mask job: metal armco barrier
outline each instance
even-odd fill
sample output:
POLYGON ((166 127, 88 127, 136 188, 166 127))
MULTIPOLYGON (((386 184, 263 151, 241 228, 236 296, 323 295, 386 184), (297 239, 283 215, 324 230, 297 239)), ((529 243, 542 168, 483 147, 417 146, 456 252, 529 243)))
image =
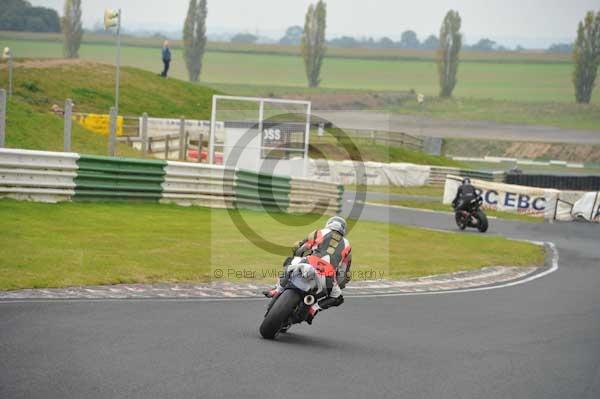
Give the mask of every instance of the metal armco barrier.
POLYGON ((445 184, 446 176, 450 175, 473 178, 483 180, 495 182, 504 182, 506 176, 505 172, 497 171, 492 172, 472 170, 448 167, 431 166, 428 184, 436 186, 442 186, 445 184))
POLYGON ((69 201, 75 194, 75 184, 74 180, 77 174, 77 161, 80 155, 73 153, 50 152, 8 149, 0 149, 0 197, 11 198, 21 200, 30 200, 48 202, 69 201))
POLYGON ((510 184, 522 185, 536 187, 552 188, 562 190, 585 191, 600 191, 600 176, 596 175, 556 175, 534 174, 509 174, 506 175, 506 182, 510 184))
POLYGON ((278 212, 336 214, 341 207, 342 187, 335 184, 259 173, 214 165, 156 160, 83 155, 72 153, 37 151, 14 149, 0 149, 0 197, 49 202, 70 201, 116 201, 173 203, 181 205, 195 205, 219 208, 244 208, 278 212))

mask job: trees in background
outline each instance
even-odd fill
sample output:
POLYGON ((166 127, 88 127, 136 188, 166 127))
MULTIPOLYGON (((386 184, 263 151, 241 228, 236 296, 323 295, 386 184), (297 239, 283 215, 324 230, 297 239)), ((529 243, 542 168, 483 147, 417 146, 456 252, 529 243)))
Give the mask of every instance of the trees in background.
POLYGON ((546 52, 551 53, 572 53, 573 51, 573 45, 569 43, 555 43, 551 45, 546 50, 546 52))
POLYGON ((235 35, 229 40, 233 43, 253 44, 257 42, 258 38, 257 36, 249 33, 239 33, 235 35))
POLYGON ((81 19, 81 0, 66 0, 64 7, 64 14, 61 20, 62 29, 64 36, 64 56, 67 58, 78 58, 80 54, 78 54, 83 34, 83 31, 81 19))
POLYGON ((279 44, 284 45, 298 45, 301 43, 303 32, 303 27, 296 25, 295 26, 291 26, 287 28, 285 35, 279 40, 279 44))
POLYGON ((29 1, 22 0, 1 0, 0 11, 0 30, 19 31, 44 32, 60 32, 60 20, 58 14, 55 10, 43 7, 32 7, 29 1))
POLYGON ((422 49, 437 49, 439 46, 439 39, 434 35, 429 35, 421 45, 422 49))
POLYGON ((580 21, 577 32, 577 38, 574 45, 573 56, 575 67, 573 77, 573 81, 575 88, 575 95, 577 103, 590 103, 598 68, 600 65, 600 10, 595 14, 590 10, 586 15, 583 21, 580 21))
POLYGON ((349 48, 353 48, 366 47, 366 42, 361 42, 350 36, 340 36, 342 37, 337 37, 328 41, 327 44, 332 47, 349 48))
POLYGON ((183 50, 184 58, 190 81, 195 82, 199 80, 202 68, 202 62, 206 44, 206 30, 207 0, 190 0, 188 10, 183 29, 183 40, 184 48, 183 50))
POLYGON ((316 5, 311 4, 308 9, 306 14, 303 34, 301 42, 301 51, 303 56, 308 83, 308 87, 318 87, 320 80, 320 72, 323 60, 326 50, 325 34, 326 26, 326 5, 323 0, 319 0, 316 5))
POLYGON ((469 50, 480 51, 493 51, 497 49, 498 47, 496 42, 487 38, 482 38, 476 43, 468 47, 469 50))
POLYGON ((420 47, 420 43, 418 39, 417 35, 414 31, 410 30, 409 30, 402 32, 400 43, 400 47, 402 48, 406 48, 415 49, 420 47))
POLYGON ((459 54, 462 44, 462 34, 460 33, 461 25, 461 17, 457 11, 449 10, 442 23, 440 31, 440 45, 436 54, 437 58, 438 69, 440 88, 440 97, 450 97, 456 85, 456 78, 459 61, 459 54))

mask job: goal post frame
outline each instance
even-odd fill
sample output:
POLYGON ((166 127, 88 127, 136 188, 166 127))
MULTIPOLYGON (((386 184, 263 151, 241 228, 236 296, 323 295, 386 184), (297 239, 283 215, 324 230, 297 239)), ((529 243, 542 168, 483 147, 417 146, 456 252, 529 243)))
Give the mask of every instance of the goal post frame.
POLYGON ((220 100, 243 101, 257 103, 259 104, 258 121, 258 128, 259 134, 263 134, 264 107, 265 103, 302 105, 306 107, 306 120, 304 136, 304 149, 303 153, 304 165, 304 175, 307 172, 311 117, 312 105, 311 101, 282 99, 256 97, 217 95, 212 95, 212 105, 210 126, 209 139, 208 164, 214 164, 214 155, 216 135, 217 102, 220 100))

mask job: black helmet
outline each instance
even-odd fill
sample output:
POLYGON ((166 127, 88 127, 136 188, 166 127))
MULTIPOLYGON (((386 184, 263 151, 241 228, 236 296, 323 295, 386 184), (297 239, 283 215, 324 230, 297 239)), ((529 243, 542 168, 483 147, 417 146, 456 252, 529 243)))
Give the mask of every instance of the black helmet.
POLYGON ((469 177, 465 177, 462 181, 462 184, 471 184, 471 181, 469 177))

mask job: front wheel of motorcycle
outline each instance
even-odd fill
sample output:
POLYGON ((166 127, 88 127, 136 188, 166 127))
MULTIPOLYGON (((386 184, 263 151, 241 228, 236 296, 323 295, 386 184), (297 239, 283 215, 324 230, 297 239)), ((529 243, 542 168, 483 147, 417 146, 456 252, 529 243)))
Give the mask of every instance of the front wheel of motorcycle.
POLYGON ((299 293, 292 289, 288 289, 282 292, 266 315, 260 327, 260 333, 263 338, 268 339, 274 339, 281 329, 283 325, 288 319, 302 298, 299 293))
POLYGON ((478 218, 479 222, 477 227, 479 231, 483 233, 487 231, 489 226, 487 217, 483 211, 479 210, 477 211, 477 215, 476 217, 478 218))

